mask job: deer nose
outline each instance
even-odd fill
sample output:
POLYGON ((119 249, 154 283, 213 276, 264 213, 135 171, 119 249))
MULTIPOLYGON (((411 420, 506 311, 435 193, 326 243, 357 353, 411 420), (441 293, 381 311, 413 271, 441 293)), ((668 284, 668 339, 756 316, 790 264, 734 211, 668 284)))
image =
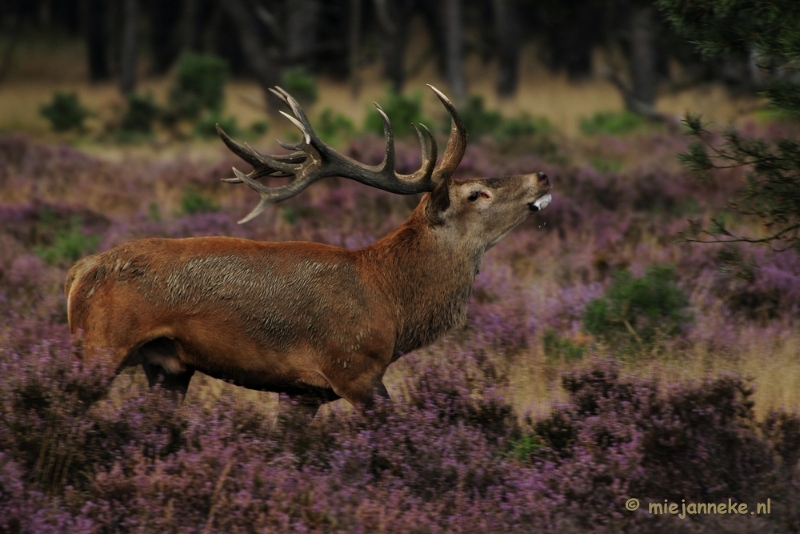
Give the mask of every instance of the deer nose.
POLYGON ((538 179, 538 184, 541 186, 550 186, 551 184, 550 180, 547 175, 543 172, 539 172, 537 173, 538 179))

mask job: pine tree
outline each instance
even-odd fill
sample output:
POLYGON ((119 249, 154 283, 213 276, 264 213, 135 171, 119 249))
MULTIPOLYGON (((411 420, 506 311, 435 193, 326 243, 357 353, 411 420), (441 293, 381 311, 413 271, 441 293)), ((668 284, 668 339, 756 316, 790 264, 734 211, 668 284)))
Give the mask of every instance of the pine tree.
MULTIPOLYGON (((752 243, 767 245, 776 250, 793 249, 800 254, 800 142, 795 138, 783 138, 775 141, 747 138, 732 127, 721 132, 722 143, 714 143, 712 135, 699 115, 686 115, 685 122, 689 135, 694 138, 686 153, 678 155, 681 163, 700 177, 708 177, 721 168, 746 167, 746 183, 729 205, 730 210, 739 214, 756 217, 767 229, 766 236, 758 237, 735 234, 726 227, 722 217, 715 217, 707 228, 695 222, 685 236, 688 240, 701 242, 752 243)), ((799 0, 656 0, 656 4, 676 30, 694 44, 705 57, 711 58, 730 53, 748 53, 770 74, 763 94, 769 101, 770 106, 793 120, 800 120, 800 4, 799 0)))

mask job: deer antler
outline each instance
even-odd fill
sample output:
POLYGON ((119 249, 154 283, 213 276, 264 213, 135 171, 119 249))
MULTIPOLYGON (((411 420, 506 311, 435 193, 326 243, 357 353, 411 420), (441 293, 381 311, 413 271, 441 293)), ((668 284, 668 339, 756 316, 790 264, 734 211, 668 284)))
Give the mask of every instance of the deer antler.
POLYGON ((466 144, 466 133, 463 122, 448 98, 434 87, 429 85, 451 115, 452 126, 446 149, 440 164, 435 167, 437 156, 437 144, 429 129, 420 123, 422 131, 415 126, 422 150, 422 163, 420 169, 409 175, 398 174, 395 169, 395 153, 393 131, 389 118, 376 102, 375 106, 383 118, 386 143, 386 152, 383 162, 376 166, 363 164, 337 152, 322 142, 311 126, 305 114, 295 99, 279 87, 270 90, 289 106, 294 116, 281 111, 302 133, 302 140, 295 144, 288 144, 278 141, 281 146, 294 152, 283 155, 263 155, 246 144, 242 146, 234 141, 217 125, 219 135, 230 150, 253 166, 253 171, 245 174, 233 167, 236 178, 228 178, 223 180, 230 183, 245 183, 261 195, 259 203, 239 224, 248 222, 260 214, 270 205, 297 195, 315 181, 325 177, 338 176, 351 179, 387 191, 400 194, 412 194, 432 191, 441 180, 449 180, 464 155, 466 144), (282 177, 295 176, 289 184, 279 187, 268 187, 255 180, 267 176, 282 177))

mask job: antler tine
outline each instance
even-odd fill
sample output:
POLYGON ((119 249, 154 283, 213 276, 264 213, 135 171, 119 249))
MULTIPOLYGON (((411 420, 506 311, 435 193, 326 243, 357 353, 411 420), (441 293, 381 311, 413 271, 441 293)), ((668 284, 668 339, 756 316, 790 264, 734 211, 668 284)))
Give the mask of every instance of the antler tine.
POLYGON ((254 209, 245 217, 238 222, 238 224, 245 224, 260 214, 270 205, 281 201, 296 195, 306 188, 314 182, 324 177, 323 175, 305 174, 302 179, 295 180, 284 186, 275 188, 269 188, 234 168, 233 170, 237 177, 258 193, 261 197, 260 201, 254 209))
POLYGON ((412 124, 418 136, 422 150, 422 163, 420 171, 429 176, 431 175, 435 165, 436 164, 438 148, 435 138, 426 125, 420 123, 420 127, 424 130, 421 131, 417 126, 412 124), (422 131, 425 131, 424 136, 422 131))
POLYGON ((442 160, 433 173, 432 179, 434 183, 438 183, 442 178, 449 179, 459 164, 464 155, 466 148, 467 136, 465 126, 452 103, 443 93, 433 86, 429 84, 428 85, 433 91, 451 115, 451 131, 442 160))
MULTIPOLYGON (((297 151, 291 154, 270 157, 262 154, 255 150, 246 143, 242 145, 233 141, 221 127, 217 123, 216 127, 218 134, 229 149, 248 163, 253 166, 254 170, 247 175, 251 178, 256 179, 266 176, 285 177, 293 174, 284 167, 280 168, 284 163, 300 163, 308 157, 306 153, 297 151)), ((230 183, 241 183, 242 181, 238 178, 224 178, 221 180, 230 183)))
POLYGON ((384 160, 380 166, 382 170, 387 170, 394 171, 395 167, 395 150, 393 130, 390 120, 384 111, 378 103, 374 101, 374 104, 383 120, 384 126, 384 133, 386 145, 384 160))

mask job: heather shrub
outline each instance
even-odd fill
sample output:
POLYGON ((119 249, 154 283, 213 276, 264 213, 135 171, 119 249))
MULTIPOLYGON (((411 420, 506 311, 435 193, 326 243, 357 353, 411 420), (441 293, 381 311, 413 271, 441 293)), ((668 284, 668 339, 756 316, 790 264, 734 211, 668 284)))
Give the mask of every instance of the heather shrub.
POLYGON ((77 93, 56 91, 51 102, 40 107, 40 114, 49 120, 54 131, 59 132, 73 130, 84 131, 84 120, 91 115, 91 112, 80 103, 77 93))
MULTIPOLYGON (((611 364, 602 363, 564 375, 563 385, 570 395, 568 403, 534 425, 536 435, 544 443, 535 456, 550 463, 555 491, 575 503, 585 527, 607 524, 616 518, 602 513, 604 500, 609 509, 619 507, 629 495, 640 499, 644 510, 615 520, 625 524, 660 520, 644 512, 647 502, 682 502, 721 502, 730 498, 737 502, 766 502, 769 492, 786 491, 797 481, 796 447, 785 445, 796 433, 800 421, 795 414, 774 417, 760 429, 753 412, 752 389, 738 377, 726 376, 669 388, 662 394, 656 382, 621 377, 618 368, 611 364), (786 463, 775 458, 783 450, 786 463), (781 481, 776 487, 776 475, 781 481)), ((696 520, 714 530, 711 517, 690 516, 687 521, 696 520)), ((791 515, 781 510, 781 518, 769 517, 775 521, 789 520, 791 515)))
POLYGON ((687 310, 689 302, 685 292, 677 285, 674 270, 671 266, 651 266, 642 278, 637 278, 629 271, 615 271, 612 276, 612 282, 604 296, 588 303, 583 316, 583 327, 585 331, 610 344, 619 343, 629 347, 633 346, 642 347, 650 345, 662 338, 674 337, 680 334, 692 317, 687 310))
MULTIPOLYGON (((393 89, 389 89, 387 96, 378 103, 389 118, 392 125, 394 134, 398 139, 411 135, 414 131, 413 124, 432 124, 424 119, 422 112, 422 92, 416 91, 409 94, 398 93, 393 89)), ((381 116, 373 109, 369 109, 365 121, 364 130, 383 135, 384 122, 381 116)))
POLYGON ((175 77, 169 95, 169 110, 179 118, 196 119, 204 112, 217 113, 221 112, 224 102, 224 90, 227 79, 227 66, 224 60, 211 56, 192 53, 184 53, 179 60, 175 77))
POLYGON ((311 105, 315 103, 318 97, 318 89, 315 77, 307 71, 303 66, 287 69, 282 75, 281 80, 281 87, 294 97, 302 105, 311 105))

